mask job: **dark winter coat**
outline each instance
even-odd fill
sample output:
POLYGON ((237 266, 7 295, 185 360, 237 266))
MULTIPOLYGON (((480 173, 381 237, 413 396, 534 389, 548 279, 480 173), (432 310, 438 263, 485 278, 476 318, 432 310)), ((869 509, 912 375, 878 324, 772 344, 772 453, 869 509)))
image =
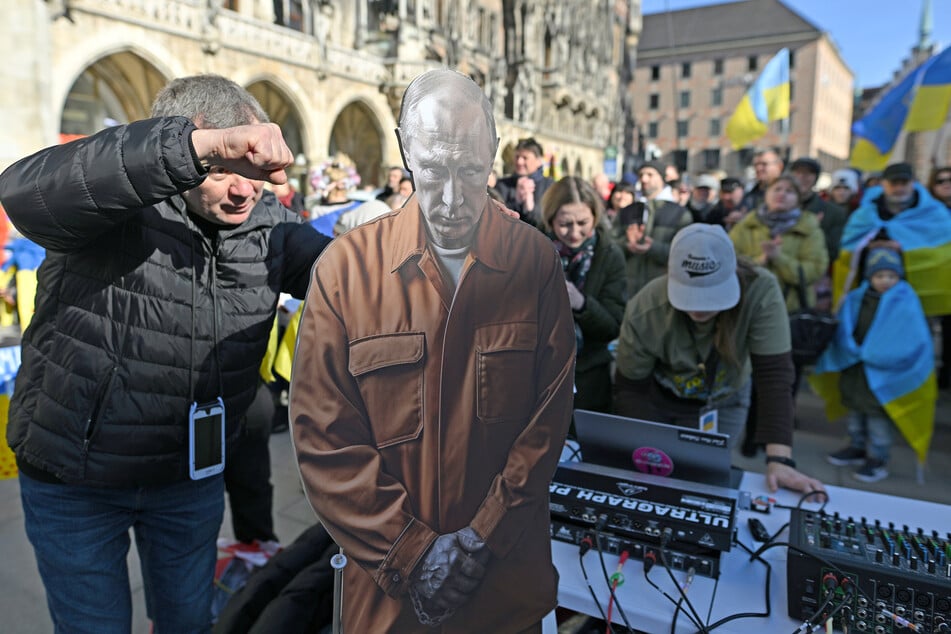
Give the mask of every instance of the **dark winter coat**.
POLYGON ((190 140, 194 125, 183 117, 146 120, 109 129, 70 144, 48 148, 15 163, 0 176, 0 200, 17 229, 49 251, 39 271, 35 315, 22 340, 22 361, 11 405, 7 438, 19 461, 65 482, 107 486, 133 486, 172 482, 188 478, 188 416, 191 403, 224 398, 229 440, 237 435, 237 423, 256 394, 258 367, 266 347, 280 290, 303 298, 311 265, 328 241, 266 192, 243 225, 217 229, 187 213, 182 193, 203 183, 190 140))

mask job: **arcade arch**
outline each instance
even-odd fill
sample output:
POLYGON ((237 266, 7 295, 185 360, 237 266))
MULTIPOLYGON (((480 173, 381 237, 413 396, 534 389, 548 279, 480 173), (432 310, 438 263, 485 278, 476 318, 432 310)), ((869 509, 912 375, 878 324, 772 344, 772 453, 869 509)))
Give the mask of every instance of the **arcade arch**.
POLYGON ((355 100, 341 110, 332 127, 328 149, 328 156, 333 156, 338 153, 345 153, 354 163, 361 178, 361 184, 365 186, 375 186, 382 183, 383 143, 380 123, 374 113, 364 104, 355 100))
POLYGON ((157 68, 142 57, 129 50, 110 54, 91 63, 76 78, 67 94, 62 110, 59 130, 61 135, 90 135, 107 127, 149 117, 153 99, 168 80, 157 68))

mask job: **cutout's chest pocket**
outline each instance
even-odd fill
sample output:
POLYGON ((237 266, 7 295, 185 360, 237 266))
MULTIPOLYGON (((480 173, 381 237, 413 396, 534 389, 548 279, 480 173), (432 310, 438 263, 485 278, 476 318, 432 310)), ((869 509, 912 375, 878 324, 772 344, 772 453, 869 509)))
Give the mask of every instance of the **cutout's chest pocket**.
POLYGON ((378 449, 418 438, 422 428, 423 380, 423 369, 425 361, 425 334, 420 332, 377 335, 350 342, 349 372, 357 381, 367 409, 378 449))
POLYGON ((537 345, 537 324, 533 322, 514 322, 486 325, 477 329, 475 335, 477 398, 477 416, 484 424, 492 424, 527 420, 535 403, 535 352, 537 345))

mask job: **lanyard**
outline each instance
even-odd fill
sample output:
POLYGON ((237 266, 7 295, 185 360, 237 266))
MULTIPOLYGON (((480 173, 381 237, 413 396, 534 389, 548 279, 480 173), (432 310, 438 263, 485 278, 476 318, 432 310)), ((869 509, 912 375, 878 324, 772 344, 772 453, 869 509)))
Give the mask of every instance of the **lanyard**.
MULTIPOLYGON (((694 350, 698 357, 697 368, 704 376, 704 385, 707 391, 706 404, 709 407, 712 400, 713 390, 719 362, 719 353, 716 347, 715 342, 711 342, 711 348, 709 353, 705 359, 701 358, 695 330, 695 325, 692 319, 688 315, 684 314, 684 318, 688 320, 687 324, 694 350)), ((718 315, 713 319, 719 319, 718 315)))

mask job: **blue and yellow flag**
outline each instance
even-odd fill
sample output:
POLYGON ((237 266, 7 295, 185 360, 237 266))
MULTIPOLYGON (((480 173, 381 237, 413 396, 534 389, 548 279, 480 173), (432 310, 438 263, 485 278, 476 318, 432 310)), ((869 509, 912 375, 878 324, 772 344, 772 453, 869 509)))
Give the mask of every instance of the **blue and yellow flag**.
POLYGON ((860 120, 854 123, 852 129, 853 136, 856 140, 850 159, 850 164, 858 169, 870 171, 881 171, 887 166, 896 141, 903 130, 913 132, 939 129, 946 120, 951 102, 951 46, 939 54, 928 59, 907 75, 892 89, 860 120))
POLYGON ((790 93, 789 50, 784 47, 769 61, 759 76, 744 96, 726 125, 726 133, 732 144, 734 149, 739 149, 765 135, 768 130, 768 122, 789 117, 790 93))
POLYGON ((931 316, 951 314, 951 216, 944 205, 934 199, 920 183, 915 183, 915 192, 918 202, 914 207, 907 209, 885 221, 879 216, 877 200, 884 195, 882 187, 873 187, 866 191, 861 204, 849 217, 843 232, 839 255, 833 266, 833 302, 837 305, 840 298, 859 282, 858 276, 860 260, 866 245, 881 232, 899 244, 903 252, 907 280, 918 295, 926 315, 931 316))
POLYGON ((902 281, 882 295, 870 326, 861 344, 856 343, 853 334, 868 285, 867 281, 848 295, 839 314, 839 323, 835 338, 820 358, 808 381, 825 402, 827 419, 834 422, 847 412, 842 403, 839 382, 840 372, 860 362, 870 390, 923 463, 929 448, 934 426, 937 390, 934 372, 934 354, 930 328, 914 291, 908 283, 902 281))
POLYGON ((906 130, 911 132, 935 130, 941 127, 947 119, 951 105, 951 45, 943 51, 926 62, 928 65, 923 74, 914 99, 910 107, 907 119, 904 126, 906 130))

